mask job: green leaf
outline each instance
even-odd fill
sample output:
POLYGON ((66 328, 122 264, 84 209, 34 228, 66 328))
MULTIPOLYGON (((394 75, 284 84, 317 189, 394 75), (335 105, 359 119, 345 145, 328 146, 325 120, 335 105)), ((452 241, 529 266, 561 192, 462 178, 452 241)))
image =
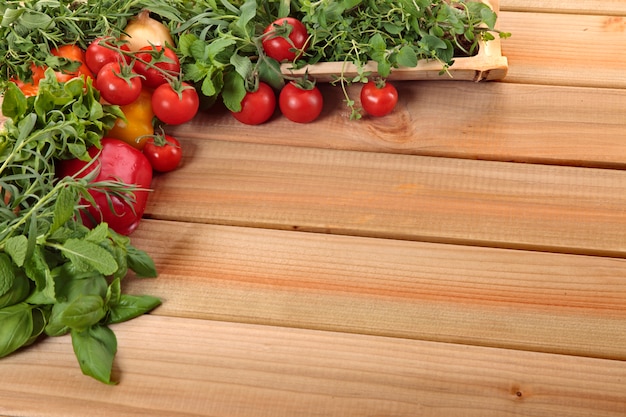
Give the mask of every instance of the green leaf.
POLYGON ((11 287, 5 294, 0 296, 0 309, 9 306, 19 303, 27 299, 31 290, 30 281, 24 274, 16 274, 11 287))
POLYGON ((214 60, 217 56, 223 52, 229 47, 235 44, 237 42, 233 39, 223 38, 217 38, 210 43, 205 45, 204 53, 204 57, 211 58, 209 59, 214 60))
MULTIPOLYGON (((19 236, 14 236, 8 239, 5 245, 5 251, 12 259, 15 264, 19 267, 23 266, 26 259, 28 248, 28 238, 23 235, 17 235, 19 236)), ((1 277, 0 279, 0 295, 2 294, 1 277)))
POLYGON ((60 227, 67 223, 73 216, 75 207, 77 200, 77 195, 74 189, 70 187, 64 187, 60 189, 55 202, 53 216, 53 221, 48 233, 49 235, 56 231, 60 227))
POLYGON ((401 48, 397 55, 396 59, 398 64, 404 67, 408 67, 412 68, 418 65, 418 58, 416 53, 414 49, 410 46, 406 46, 401 48))
MULTIPOLYGON (((243 5, 240 6, 240 15, 237 21, 235 26, 238 30, 239 35, 245 38, 246 37, 251 35, 248 32, 248 25, 256 15, 257 5, 256 0, 246 0, 243 5)), ((250 29, 253 30, 253 28, 250 29)))
MULTIPOLYGON (((13 83, 8 83, 5 91, 4 92, 4 96, 2 104, 2 114, 6 117, 13 118, 24 115, 27 110, 27 102, 26 98, 20 89, 13 83)), ((32 128, 27 132, 28 134, 32 128)))
POLYGON ((21 16, 27 9, 13 9, 9 8, 4 11, 2 18, 0 22, 0 27, 9 27, 17 22, 21 16))
POLYGON ((236 73, 240 75, 242 79, 247 79, 253 71, 253 65, 251 60, 249 57, 240 55, 235 53, 231 56, 230 61, 234 68, 236 73))
POLYGON ((14 270, 13 263, 7 254, 0 252, 0 296, 5 295, 10 290, 13 285, 14 277, 14 270))
POLYGON ((281 75, 280 68, 280 64, 277 60, 270 58, 266 57, 266 58, 258 62, 257 69, 260 79, 265 82, 273 88, 277 89, 281 89, 284 85, 284 79, 281 75))
POLYGON ((117 270, 118 266, 113 256, 107 250, 92 242, 76 239, 69 239, 63 244, 59 248, 65 256, 80 270, 86 271, 92 268, 105 275, 113 274, 117 270))
POLYGON ((70 302, 62 313, 60 319, 62 324, 74 330, 84 330, 96 324, 105 316, 106 312, 103 298, 97 295, 82 295, 70 302))
POLYGON ((157 271, 153 259, 144 251, 138 249, 133 246, 129 245, 127 248, 127 260, 128 266, 138 277, 147 278, 153 278, 157 276, 157 271))
POLYGON ((106 222, 102 222, 92 229, 85 235, 84 240, 98 244, 99 244, 107 240, 109 232, 108 224, 106 222))
POLYGON ((51 271, 41 247, 36 247, 32 255, 25 264, 25 271, 28 277, 35 282, 35 290, 32 295, 28 298, 28 302, 32 304, 50 304, 56 302, 55 283, 51 271))
POLYGON ((241 102, 246 95, 246 91, 243 78, 237 72, 229 72, 225 74, 224 81, 224 86, 222 92, 222 96, 225 106, 230 110, 236 112, 241 111, 241 102))
POLYGON ((31 10, 26 10, 22 15, 20 19, 20 24, 24 25, 28 30, 45 29, 53 23, 52 17, 42 12, 35 11, 31 10))
POLYGON ((72 330, 71 335, 73 348, 83 374, 90 376, 97 380, 107 384, 115 384, 111 380, 111 374, 113 362, 117 349, 117 340, 114 333, 107 326, 97 325, 83 331, 72 330))
POLYGON ((118 302, 110 306, 109 318, 107 322, 110 324, 124 322, 142 315, 152 310, 161 304, 161 300, 156 297, 146 295, 138 296, 122 294, 118 302))
POLYGON ((3 329, 0 333, 0 357, 3 357, 13 352, 23 346, 29 339, 33 330, 33 321, 31 307, 25 303, 21 303, 0 309, 0 329, 3 329))

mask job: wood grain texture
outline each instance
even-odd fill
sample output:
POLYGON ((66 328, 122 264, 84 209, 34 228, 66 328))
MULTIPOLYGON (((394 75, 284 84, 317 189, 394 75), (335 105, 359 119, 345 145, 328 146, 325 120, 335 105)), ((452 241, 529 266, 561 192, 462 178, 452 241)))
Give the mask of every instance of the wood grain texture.
POLYGON ((115 327, 119 340, 119 352, 116 362, 116 378, 120 380, 120 387, 109 387, 76 375, 78 371, 68 337, 50 339, 4 360, 0 382, 0 413, 12 416, 144 416, 281 417, 304 416, 333 417, 394 416, 503 417, 524 415, 537 417, 570 416, 622 416, 626 410, 626 363, 537 353, 336 333, 163 317, 147 316, 115 327))
POLYGON ((318 329, 570 354, 626 360, 626 260, 530 252, 305 233, 145 220, 133 237, 134 244, 148 251, 154 258, 161 275, 155 280, 129 280, 127 290, 132 293, 145 293, 161 297, 164 301, 154 314, 318 329))
POLYGON ((246 226, 475 245, 617 256, 626 256, 626 171, 521 164, 275 146, 203 140, 184 144, 191 152, 177 171, 155 178, 145 215, 157 219, 246 226))
POLYGON ((517 11, 551 13, 595 14, 610 15, 626 15, 626 3, 622 0, 572 0, 568 1, 556 0, 500 0, 500 9, 510 11, 517 11))
MULTIPOLYGON (((403 82, 397 84, 400 94, 400 101, 395 111, 385 118, 367 118, 357 121, 349 120, 349 114, 342 100, 341 89, 321 84, 326 106, 318 123, 296 125, 278 114, 265 125, 249 126, 239 123, 220 106, 201 113, 192 123, 169 128, 170 132, 178 136, 196 140, 209 138, 221 140, 392 153, 416 154, 430 156, 618 168, 626 168, 626 148, 623 141, 626 128, 626 90, 610 89, 559 87, 502 83, 471 83, 451 81, 432 82, 403 82)), ((358 98, 358 85, 348 89, 352 97, 358 98)))
POLYGON ((552 85, 562 85, 609 88, 626 88, 626 79, 623 75, 623 69, 626 65, 626 56, 623 52, 626 48, 626 18, 621 16, 599 15, 503 12, 499 14, 500 26, 502 30, 513 33, 512 37, 502 42, 502 54, 508 58, 509 68, 505 82, 552 85))

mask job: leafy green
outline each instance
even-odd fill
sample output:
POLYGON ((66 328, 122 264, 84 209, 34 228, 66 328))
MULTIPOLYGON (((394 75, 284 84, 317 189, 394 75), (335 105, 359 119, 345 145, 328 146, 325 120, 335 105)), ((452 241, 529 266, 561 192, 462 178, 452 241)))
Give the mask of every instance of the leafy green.
POLYGON ((38 95, 28 98, 12 83, 7 83, 2 106, 2 113, 8 117, 0 133, 0 329, 0 358, 32 343, 42 335, 58 336, 70 333, 75 353, 84 373, 106 383, 111 383, 110 372, 116 349, 115 337, 108 325, 132 318, 149 311, 161 303, 156 297, 122 295, 121 280, 132 270, 140 277, 156 277, 155 264, 146 253, 132 246, 129 238, 116 234, 105 222, 90 230, 80 220, 81 197, 87 198, 91 187, 129 199, 133 198, 133 186, 115 181, 90 183, 94 173, 80 179, 55 177, 55 161, 68 158, 90 159, 87 149, 99 145, 103 135, 121 115, 119 107, 100 104, 99 93, 93 88, 91 80, 76 78, 60 84, 50 68, 40 83, 38 95))

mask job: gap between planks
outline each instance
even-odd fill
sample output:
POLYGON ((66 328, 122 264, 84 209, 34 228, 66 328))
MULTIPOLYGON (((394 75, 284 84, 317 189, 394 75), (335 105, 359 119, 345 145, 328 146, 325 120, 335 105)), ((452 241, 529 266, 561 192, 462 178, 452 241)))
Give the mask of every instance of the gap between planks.
POLYGON ((278 146, 203 140, 183 142, 190 151, 178 170, 155 178, 145 214, 149 218, 305 231, 556 252, 626 257, 626 171, 510 163, 278 146))
POLYGON ((146 220, 133 235, 133 244, 147 251, 154 259, 160 275, 156 280, 128 279, 125 284, 127 292, 151 294, 162 298, 163 304, 154 314, 349 332, 605 358, 626 359, 626 260, 620 259, 541 253, 295 232, 146 220))
POLYGON ((564 13, 597 15, 626 16, 626 3, 622 0, 571 0, 565 2, 561 0, 500 0, 500 10, 508 11, 527 12, 556 13, 564 13))
MULTIPOLYGON (((257 126, 242 125, 220 106, 200 114, 190 123, 168 129, 177 137, 193 140, 211 139, 295 146, 446 157, 626 169, 626 148, 623 143, 626 126, 626 90, 515 84, 509 83, 475 83, 452 81, 431 82, 402 82, 397 84, 400 92, 400 101, 394 112, 383 118, 364 118, 358 121, 350 120, 339 88, 320 85, 326 99, 323 113, 318 122, 296 126, 278 114, 268 123, 257 126)), ((350 86, 349 91, 352 96, 358 96, 358 86, 350 86)), ((194 152, 195 144, 186 144, 190 153, 194 152)))
POLYGON ((80 375, 68 337, 51 338, 3 359, 3 377, 0 381, 0 412, 11 415, 88 416, 249 417, 335 416, 360 417, 367 415, 474 417, 501 417, 518 416, 551 417, 555 415, 618 417, 626 413, 626 396, 623 382, 626 378, 626 363, 613 361, 349 334, 154 316, 145 316, 114 327, 120 342, 113 375, 120 381, 119 386, 106 386, 80 375))

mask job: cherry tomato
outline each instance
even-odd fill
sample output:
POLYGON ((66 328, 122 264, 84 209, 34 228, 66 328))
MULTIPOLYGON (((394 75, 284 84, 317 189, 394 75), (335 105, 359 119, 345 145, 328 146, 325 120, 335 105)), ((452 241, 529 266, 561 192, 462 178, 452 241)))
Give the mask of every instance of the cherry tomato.
MULTIPOLYGON (((118 50, 116 50, 114 44, 105 38, 98 38, 91 42, 85 52, 85 63, 94 74, 97 74, 104 65, 111 62, 118 62, 122 60, 128 62, 129 58, 123 54, 118 50)), ((119 49, 130 51, 127 45, 122 45, 119 49)))
POLYGON ((128 66, 119 62, 110 62, 102 67, 98 73, 96 80, 95 86, 100 92, 103 99, 112 104, 119 105, 125 105, 134 102, 139 96, 142 90, 142 82, 140 77, 132 72, 128 66))
POLYGON ((80 66, 74 71, 69 72, 61 71, 56 72, 56 77, 59 82, 66 82, 75 77, 84 75, 93 79, 94 75, 85 62, 85 53, 78 45, 64 45, 51 50, 52 55, 68 59, 68 60, 80 62, 80 66))
POLYGON ((384 116, 390 113, 396 106, 398 99, 398 93, 395 87, 388 82, 381 85, 374 81, 369 81, 368 83, 364 84, 361 90, 360 97, 362 107, 369 115, 377 117, 384 116))
POLYGON ((165 83, 170 79, 174 78, 178 78, 181 70, 179 59, 174 50, 159 45, 157 46, 148 46, 142 47, 136 55, 137 59, 134 64, 134 68, 137 73, 145 77, 143 82, 146 87, 153 88, 165 83))
POLYGON ((187 122, 194 118, 199 108, 199 96, 195 89, 190 85, 186 83, 181 83, 182 87, 182 92, 175 91, 169 83, 165 83, 155 89, 152 96, 152 106, 154 113, 158 119, 167 124, 174 125, 182 124, 187 122))
POLYGON ((257 125, 265 122, 270 119, 274 113, 276 106, 276 97, 274 92, 270 86, 264 82, 260 82, 257 90, 253 92, 247 92, 241 103, 241 111, 237 112, 231 112, 235 119, 245 124, 252 125, 257 125))
POLYGON ((321 113, 323 106, 323 98, 321 93, 317 87, 313 85, 310 89, 306 89, 293 82, 289 82, 281 91, 279 97, 279 106, 281 111, 289 120, 300 123, 306 123, 314 121, 321 113))
POLYGON ((45 77, 45 67, 36 66, 33 62, 30 66, 31 73, 31 77, 32 81, 28 82, 23 81, 18 79, 11 79, 10 81, 14 82, 17 86, 22 92, 26 96, 33 96, 37 95, 39 87, 39 81, 45 77))
POLYGON ((306 47, 308 36, 307 30, 303 23, 296 19, 291 17, 285 17, 276 20, 265 28, 264 33, 265 35, 262 40, 262 45, 265 52, 268 56, 275 59, 280 62, 283 61, 294 61, 306 47))
POLYGON ((120 106, 120 108, 124 114, 126 120, 121 118, 117 119, 112 129, 107 132, 107 136, 121 140, 140 150, 142 150, 150 136, 154 135, 153 119, 154 115, 151 102, 152 93, 144 88, 136 100, 129 104, 120 106))
POLYGON ((179 165, 182 158, 182 149, 178 140, 172 136, 168 135, 163 135, 165 136, 150 137, 143 148, 143 152, 149 161, 155 171, 162 172, 168 172, 176 169, 179 165))

